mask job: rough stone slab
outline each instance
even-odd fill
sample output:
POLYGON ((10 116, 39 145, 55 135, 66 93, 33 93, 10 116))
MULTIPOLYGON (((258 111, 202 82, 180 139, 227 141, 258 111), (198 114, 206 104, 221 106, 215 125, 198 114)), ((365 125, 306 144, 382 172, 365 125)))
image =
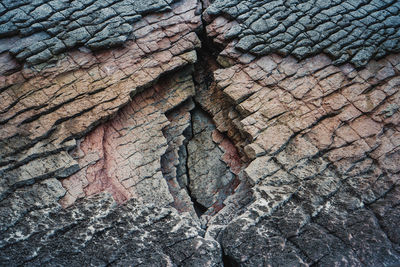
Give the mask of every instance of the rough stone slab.
MULTIPOLYGON (((101 194, 81 202, 66 210, 55 204, 43 206, 34 206, 27 212, 21 212, 21 218, 10 227, 1 231, 0 258, 3 266, 23 265, 28 266, 48 266, 61 265, 78 266, 82 265, 95 266, 105 265, 118 266, 129 264, 151 266, 160 264, 165 265, 198 266, 219 266, 221 262, 220 248, 217 242, 201 238, 202 230, 195 224, 191 218, 180 215, 172 208, 156 208, 150 205, 144 206, 132 200, 119 207, 109 194, 101 194)), ((19 193, 14 197, 13 204, 24 196, 19 193)), ((40 200, 40 195, 30 194, 31 200, 40 200)), ((3 213, 5 207, 1 207, 3 213)))
MULTIPOLYGON (((210 234, 218 237, 226 254, 233 262, 245 266, 264 265, 303 266, 311 264, 324 265, 349 263, 353 266, 388 266, 400 262, 400 257, 396 235, 397 231, 391 221, 397 217, 398 204, 393 197, 398 188, 398 169, 394 165, 398 157, 399 111, 386 115, 389 106, 398 103, 399 86, 393 91, 384 90, 397 80, 396 65, 387 58, 376 61, 372 60, 363 70, 357 70, 350 65, 336 67, 326 55, 319 55, 300 61, 293 58, 273 55, 254 58, 249 62, 241 62, 242 56, 228 45, 222 53, 238 61, 231 67, 215 70, 215 86, 224 92, 236 108, 240 122, 235 125, 239 131, 251 137, 250 142, 243 150, 251 161, 244 172, 252 187, 254 200, 247 206, 244 212, 237 208, 239 215, 226 225, 212 226, 210 234), (243 92, 230 89, 239 84, 242 91, 250 90, 245 98, 236 95, 243 92), (371 74, 385 71, 388 75, 381 76, 371 74), (316 245, 323 239, 324 247, 316 245), (388 211, 387 220, 381 216, 388 211)), ((233 205, 228 205, 227 209, 235 209, 233 205)))
POLYGON ((399 1, 213 1, 91 1, 5 1, 0 4, 0 96, 0 216, 0 265, 15 266, 93 265, 204 266, 327 266, 336 265, 365 266, 392 266, 400 263, 399 227, 400 93, 398 29, 399 1), (199 202, 210 208, 201 216, 195 214, 199 202), (212 117, 205 120, 196 112, 201 108, 212 117))
POLYGON ((69 206, 77 199, 104 191, 110 192, 118 202, 122 203, 129 199, 134 198, 141 203, 153 203, 158 206, 166 206, 174 201, 168 190, 167 181, 163 176, 160 158, 166 153, 168 144, 162 130, 170 124, 165 114, 169 110, 178 106, 194 95, 194 87, 191 77, 191 72, 189 68, 167 79, 163 79, 156 85, 135 96, 129 104, 116 114, 114 118, 96 128, 84 139, 73 153, 80 167, 80 171, 62 181, 63 185, 67 190, 67 194, 61 202, 64 207, 69 206))
POLYGON ((287 56, 291 55, 301 59, 323 52, 328 54, 334 59, 336 64, 350 62, 358 67, 364 66, 372 59, 379 59, 388 54, 400 52, 399 37, 398 29, 400 25, 400 6, 397 0, 385 1, 359 1, 355 2, 339 1, 286 1, 282 0, 266 1, 243 1, 217 0, 207 7, 205 16, 208 23, 207 29, 209 35, 213 37, 216 43, 228 43, 234 38, 233 46, 242 51, 251 53, 255 55, 265 55, 276 53, 287 56), (223 24, 223 18, 228 18, 223 24))

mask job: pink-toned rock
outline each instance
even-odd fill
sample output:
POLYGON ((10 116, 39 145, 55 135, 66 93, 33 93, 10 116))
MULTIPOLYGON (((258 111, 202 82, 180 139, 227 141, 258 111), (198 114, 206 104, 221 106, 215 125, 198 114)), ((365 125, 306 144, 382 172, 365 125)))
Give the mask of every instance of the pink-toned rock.
POLYGON ((134 94, 142 88, 147 87, 163 73, 194 62, 195 58, 192 51, 200 45, 198 38, 192 31, 200 24, 200 17, 194 15, 196 1, 186 0, 184 11, 179 15, 180 21, 176 21, 172 15, 173 11, 164 13, 155 20, 146 22, 150 28, 146 30, 146 35, 141 36, 140 32, 144 27, 135 31, 136 42, 128 41, 123 48, 117 48, 113 50, 95 52, 74 50, 66 54, 65 58, 57 62, 57 67, 51 67, 38 72, 33 71, 25 78, 19 74, 26 73, 25 69, 12 74, 2 74, 0 80, 5 81, 0 84, 1 88, 12 85, 9 89, 2 90, 0 96, 7 101, 2 102, 2 113, 0 117, 0 121, 8 120, 6 126, 1 129, 2 135, 5 138, 19 132, 11 125, 23 125, 29 132, 31 139, 45 136, 53 128, 57 128, 57 143, 61 142, 65 139, 86 132, 89 126, 112 115, 122 106, 128 103, 130 93, 134 94), (180 27, 174 34, 167 36, 163 32, 169 32, 170 27, 180 27), (163 26, 164 31, 160 30, 159 24, 163 26), (29 91, 29 97, 26 96, 29 91))
POLYGON ((189 76, 179 76, 175 75, 168 79, 164 79, 149 89, 136 95, 132 100, 130 104, 125 107, 111 120, 99 126, 83 139, 79 147, 78 163, 82 169, 72 176, 62 181, 63 185, 67 190, 67 196, 60 202, 65 206, 71 205, 75 199, 99 193, 105 191, 111 193, 116 201, 121 203, 133 197, 143 202, 150 202, 162 206, 169 204, 173 201, 166 182, 161 173, 160 159, 167 147, 167 141, 163 135, 162 131, 169 123, 164 113, 183 102, 194 94, 193 84, 189 76))
POLYGON ((375 122, 371 119, 365 116, 361 116, 352 122, 350 125, 359 135, 363 138, 378 134, 381 130, 381 126, 377 123, 375 122))

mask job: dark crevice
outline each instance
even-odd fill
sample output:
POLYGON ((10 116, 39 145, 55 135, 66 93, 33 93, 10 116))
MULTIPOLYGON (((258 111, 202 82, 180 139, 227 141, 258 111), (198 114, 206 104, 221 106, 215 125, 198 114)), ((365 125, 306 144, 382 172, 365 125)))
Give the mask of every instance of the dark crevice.
MULTIPOLYGON (((220 132, 233 141, 244 163, 248 161, 247 157, 243 150, 244 146, 249 143, 247 134, 238 129, 233 120, 239 120, 238 118, 230 119, 228 112, 233 111, 241 116, 242 114, 237 110, 236 103, 232 100, 223 92, 222 88, 217 88, 216 82, 214 76, 214 71, 221 68, 221 66, 217 61, 217 57, 220 51, 209 45, 206 45, 208 41, 207 35, 205 38, 201 37, 202 47, 196 51, 198 56, 198 59, 194 66, 193 80, 196 88, 196 96, 194 97, 194 101, 197 107, 200 107, 213 121, 215 115, 224 114, 225 122, 228 128, 235 129, 231 133, 227 132, 220 132)), ((217 125, 217 124, 214 120, 214 124, 217 125)))
MULTIPOLYGON (((188 194, 189 195, 191 200, 193 204, 194 212, 195 210, 196 214, 199 218, 204 214, 206 213, 208 209, 199 203, 197 201, 192 195, 189 187, 186 187, 188 194)), ((190 181, 190 177, 188 180, 190 181)))
MULTIPOLYGON (((224 46, 218 44, 214 42, 213 42, 212 38, 209 37, 206 30, 206 26, 209 24, 205 21, 203 15, 207 6, 205 2, 208 2, 208 0, 200 0, 199 2, 201 6, 200 8, 201 10, 201 22, 202 20, 201 26, 197 29, 196 33, 199 38, 201 42, 201 48, 200 50, 206 51, 207 56, 211 56, 215 58, 221 53, 224 48, 224 46)), ((201 57, 201 52, 200 54, 200 59, 201 57)))
POLYGON ((224 267, 239 267, 240 265, 234 258, 229 255, 228 256, 222 247, 222 262, 224 267))
MULTIPOLYGON (((207 158, 209 151, 196 150, 190 152, 188 146, 194 137, 201 135, 207 128, 210 133, 210 137, 202 137, 207 139, 212 138, 211 134, 216 128, 215 123, 212 118, 212 116, 202 109, 193 99, 189 99, 166 113, 167 118, 174 124, 163 129, 163 133, 168 143, 168 147, 165 153, 161 158, 161 168, 164 178, 167 180, 170 192, 174 198, 174 202, 173 206, 179 211, 187 211, 187 204, 191 205, 198 218, 205 214, 213 216, 224 207, 223 201, 229 196, 235 193, 235 191, 240 184, 240 180, 238 176, 232 172, 231 167, 221 159, 225 152, 221 149, 220 145, 212 140, 205 141, 215 143, 214 149, 221 152, 221 157, 218 161, 226 166, 226 172, 231 173, 233 179, 227 184, 215 187, 217 200, 212 205, 208 207, 199 202, 195 193, 192 192, 191 185, 192 180, 189 163, 190 153, 207 153, 203 155, 196 155, 201 159, 207 162, 215 160, 215 157, 207 158), (194 120, 193 116, 197 111, 204 115, 206 119, 199 122, 202 126, 198 126, 197 132, 194 131, 194 120), (190 113, 190 121, 189 125, 183 124, 179 121, 182 115, 188 113, 190 113), (185 189, 187 196, 191 203, 186 200, 181 189, 185 189), (183 137, 183 143, 177 143, 173 141, 183 137), (203 131, 200 127, 206 127, 203 131), (175 136, 177 129, 179 133, 175 136), (181 129, 178 127, 186 127, 181 129)), ((230 140, 226 135, 221 133, 224 139, 230 140)), ((212 164, 205 168, 211 168, 212 164)), ((215 177, 215 179, 220 179, 220 177, 215 177)), ((182 122, 187 124, 187 121, 182 122)))
MULTIPOLYGON (((167 154, 169 149, 178 149, 179 160, 184 160, 185 166, 186 184, 180 181, 178 172, 175 178, 176 181, 171 183, 179 183, 179 187, 185 189, 189 198, 190 198, 191 204, 197 216, 200 217, 205 214, 210 215, 215 215, 223 206, 223 202, 225 198, 234 193, 240 182, 239 178, 235 175, 236 178, 232 181, 233 185, 230 184, 224 187, 234 186, 234 189, 224 188, 220 188, 219 191, 223 192, 223 198, 219 199, 209 208, 201 204, 196 198, 191 190, 189 185, 194 177, 190 177, 189 166, 188 162, 189 156, 188 145, 195 135, 193 131, 193 112, 196 110, 201 110, 201 112, 205 113, 215 127, 216 124, 213 120, 213 116, 204 108, 202 104, 196 101, 198 91, 196 88, 196 95, 188 101, 193 101, 194 107, 190 112, 191 119, 190 126, 181 134, 184 136, 185 140, 182 146, 178 148, 169 147, 165 155, 162 156, 161 163, 162 165, 167 164, 168 156, 167 154)), ((200 86, 204 86, 210 91, 214 82, 213 71, 221 67, 216 60, 217 57, 224 48, 215 44, 207 34, 205 27, 207 24, 202 16, 202 25, 195 31, 201 42, 201 48, 197 49, 198 60, 194 65, 193 81, 196 87, 200 86)), ((197 12, 202 14, 207 6, 204 0, 200 2, 201 6, 197 12)), ((179 202, 179 196, 169 183, 170 191, 176 201, 177 197, 179 202)), ((184 103, 168 111, 167 115, 181 108, 186 103, 184 103)), ((164 170, 163 174, 167 181, 172 179, 169 174, 166 173, 165 165, 164 166, 164 170)), ((237 264, 229 265, 229 264, 225 266, 237 266, 237 264)), ((226 134, 220 133, 226 138, 227 138, 226 134)), ((166 138, 168 139, 165 131, 163 131, 166 138)), ((232 261, 227 258, 227 263, 232 261)), ((228 99, 223 99, 223 101, 228 101, 228 99)), ((236 145, 233 141, 232 143, 236 145)))
MULTIPOLYGON (((214 178, 222 183, 223 177, 227 175, 231 177, 231 180, 227 183, 216 185, 214 195, 216 198, 215 202, 208 208, 206 208, 206 215, 212 216, 216 214, 226 205, 222 202, 231 195, 234 194, 241 181, 238 176, 234 172, 235 167, 239 167, 233 162, 225 162, 224 157, 228 153, 229 148, 223 146, 222 143, 229 143, 234 147, 234 142, 225 134, 218 131, 216 122, 214 121, 212 116, 206 111, 195 101, 195 108, 191 110, 192 126, 192 138, 189 142, 196 138, 200 138, 195 141, 198 145, 202 146, 203 142, 206 147, 208 142, 215 144, 213 148, 209 148, 205 150, 195 151, 195 153, 204 153, 204 157, 200 156, 199 160, 205 160, 207 166, 200 166, 213 170, 221 168, 225 170, 214 178), (225 141, 218 141, 214 140, 213 134, 217 132, 225 141), (196 132, 194 126, 197 122, 198 123, 196 132), (220 154, 219 159, 215 158, 218 154, 220 154), (196 116, 196 123, 194 117, 194 116, 196 116)), ((243 162, 239 162, 241 168, 243 162)), ((199 175, 198 179, 204 177, 199 175)), ((188 165, 188 177, 189 175, 189 167, 188 165)), ((206 176, 210 177, 207 172, 206 176)), ((193 168, 197 168, 196 166, 192 166, 193 168)))
MULTIPOLYGON (((185 129, 180 133, 178 137, 183 137, 183 144, 178 146, 174 142, 168 143, 168 147, 164 155, 161 156, 161 170, 164 176, 167 181, 174 180, 175 185, 179 185, 179 189, 185 189, 187 194, 186 198, 190 200, 194 211, 198 218, 204 215, 214 215, 219 211, 213 206, 223 207, 223 203, 226 198, 233 194, 241 182, 238 177, 239 176, 232 173, 235 178, 223 187, 217 188, 215 194, 218 194, 218 199, 212 206, 208 207, 201 204, 192 191, 190 185, 194 178, 190 176, 189 151, 188 144, 195 136, 200 134, 200 132, 195 133, 193 125, 194 123, 193 115, 195 111, 199 111, 207 115, 215 127, 217 123, 213 119, 214 114, 210 114, 202 105, 194 99, 187 99, 164 114, 168 117, 174 112, 180 110, 190 114, 190 121, 185 129), (174 156, 179 155, 175 159, 185 167, 178 171, 178 165, 173 165, 177 172, 173 178, 167 170, 171 165, 165 168, 165 164, 171 164, 168 153, 174 150, 174 156), (194 103, 192 109, 184 110, 191 102, 194 103), (181 174, 186 176, 185 182, 179 179, 181 174)), ((196 51, 199 58, 194 65, 189 66, 195 70, 192 74, 194 78, 194 83, 197 87, 202 86, 211 91, 214 82, 213 71, 220 67, 216 59, 222 50, 222 45, 213 42, 211 38, 207 35, 204 18, 202 16, 202 25, 198 28, 196 32, 201 42, 202 47, 196 51)), ((277 160, 276 156, 284 150, 299 135, 304 135, 305 131, 310 129, 327 119, 337 116, 339 112, 333 112, 322 116, 305 129, 293 133, 283 145, 276 152, 271 153, 273 161, 278 165, 280 170, 290 173, 292 169, 287 170, 284 165, 277 160)), ((15 183, 7 192, 0 196, 0 201, 7 197, 14 191, 19 188, 36 183, 54 176, 58 178, 64 169, 60 169, 19 183, 15 183)), ((15 163, 10 161, 5 162, 0 162, 0 166, 14 163, 12 166, 4 170, 4 172, 13 170, 36 159, 53 155, 65 150, 70 150, 71 148, 61 148, 53 151, 35 154, 15 163)), ((347 183, 347 180, 342 178, 340 174, 331 163, 326 167, 333 170, 336 176, 340 178, 337 188, 328 195, 324 197, 319 205, 322 207, 335 195, 339 192, 343 183, 347 183)), ((21 125, 30 123, 52 112, 56 111, 60 108, 76 99, 75 97, 22 121, 21 125)), ((169 72, 165 72, 150 83, 137 88, 130 96, 133 97, 139 92, 156 83, 161 81, 171 73, 179 72, 189 67, 185 66, 173 69, 169 72)), ((220 242, 221 250, 221 259, 222 265, 227 267, 234 266, 240 266, 240 263, 224 249, 222 242, 220 242)), ((81 111, 69 117, 61 118, 55 122, 54 127, 48 132, 48 136, 51 136, 57 125, 92 111, 97 105, 81 111)), ((94 127, 111 117, 110 115, 95 122, 88 127, 86 131, 72 135, 63 141, 83 136, 94 127)), ((313 223, 321 227, 329 234, 337 238, 345 244, 343 240, 336 236, 336 232, 329 231, 322 225, 315 222, 318 218, 319 212, 310 217, 306 225, 313 223)), ((287 236, 287 244, 299 250, 307 261, 311 262, 302 248, 298 246, 298 243, 291 240, 293 236, 287 236)), ((274 209, 281 209, 284 204, 292 200, 300 207, 301 199, 295 192, 290 197, 274 209)), ((65 234, 74 228, 77 224, 72 224, 60 229, 54 232, 54 236, 65 234)), ((185 201, 185 199, 181 199, 181 191, 178 192, 170 187, 170 192, 173 197, 179 201, 185 201)), ((310 161, 323 157, 328 150, 321 150, 310 158, 310 161)), ((361 94, 367 94, 374 90, 379 84, 368 88, 361 94)), ((18 153, 28 148, 32 147, 31 142, 19 148, 18 153)), ((107 228, 94 233, 94 236, 100 236, 111 228, 107 228)), ((233 105, 229 101, 228 96, 221 100, 221 105, 228 104, 233 105)), ((278 225, 273 224, 282 237, 286 236, 278 225)), ((200 10, 204 13, 205 2, 208 0, 200 0, 201 4, 200 10)), ((92 95, 105 90, 105 88, 100 88, 88 94, 92 95)), ((166 139, 176 137, 170 136, 163 128, 163 134, 166 139)), ((256 226, 266 217, 259 216, 256 221, 256 226)), ((315 175, 302 180, 306 181, 314 178, 322 173, 316 173, 315 175)), ((21 114, 17 114, 0 123, 3 124, 21 114)), ((252 93, 237 101, 240 103, 250 97, 252 93)), ((317 266, 322 258, 320 258, 309 266, 317 266)), ((380 226, 379 218, 377 218, 377 224, 386 235, 384 227, 380 226)), ((191 258, 194 254, 189 254, 181 262, 191 258)), ((287 111, 268 119, 272 120, 282 115, 287 111)), ((391 188, 379 198, 384 198, 389 193, 391 188)), ((76 167, 71 167, 70 173, 77 171, 76 167)), ((369 211, 369 206, 379 199, 367 204, 367 208, 369 211)), ((105 151, 104 142, 105 137, 103 134, 103 151, 105 151)), ((220 133, 226 138, 228 137, 227 133, 220 133)), ((112 265, 115 261, 110 261, 107 265, 112 265)), ((20 113, 30 111, 27 108, 20 113)), ((352 192, 352 195, 357 195, 359 192, 352 192)), ((107 152, 103 157, 106 162, 107 152)), ((229 168, 227 163, 219 159, 222 162, 229 168)), ((85 94, 81 94, 76 97, 82 97, 85 94)), ((240 134, 238 129, 234 128, 236 131, 240 134)), ((237 145, 231 139, 230 142, 237 145)), ((222 149, 216 144, 216 148, 222 149)), ((220 179, 217 175, 214 179, 220 179)), ((164 219, 164 218, 154 222, 158 222, 164 219)), ((13 103, 11 108, 17 103, 13 103)), ((204 154, 205 159, 208 154, 204 154)), ((34 141, 39 141, 42 139, 38 139, 34 141)))
POLYGON ((191 191, 189 185, 191 181, 190 173, 189 172, 188 159, 189 155, 188 148, 188 144, 190 141, 194 136, 193 125, 193 121, 192 112, 190 112, 190 125, 191 123, 190 132, 190 137, 186 143, 184 147, 185 147, 187 157, 186 158, 185 165, 186 169, 187 181, 186 189, 190 198, 197 216, 200 218, 207 210, 207 208, 202 205, 196 200, 191 191))

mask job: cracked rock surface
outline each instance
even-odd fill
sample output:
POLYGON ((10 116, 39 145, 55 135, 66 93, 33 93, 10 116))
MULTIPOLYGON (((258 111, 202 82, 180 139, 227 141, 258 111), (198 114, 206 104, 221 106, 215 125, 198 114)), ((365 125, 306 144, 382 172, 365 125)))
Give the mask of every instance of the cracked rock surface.
MULTIPOLYGON (((231 121, 231 127, 246 137, 242 150, 251 161, 243 172, 252 186, 254 200, 250 205, 217 233, 225 254, 234 262, 243 266, 306 266, 310 265, 325 266, 333 265, 366 266, 392 266, 400 261, 399 239, 394 238, 399 229, 389 222, 398 220, 399 205, 392 195, 398 195, 399 183, 399 115, 397 107, 399 103, 399 55, 393 54, 378 60, 372 60, 363 68, 357 69, 351 64, 336 65, 327 55, 319 54, 300 61, 291 56, 281 56, 274 54, 259 56, 236 49, 237 39, 231 40, 225 33, 234 28, 236 24, 223 17, 215 17, 207 27, 207 34, 225 46, 216 60, 225 67, 214 71, 215 80, 210 86, 211 95, 222 90, 234 107, 235 114, 227 108, 225 121, 231 121)), ((223 1, 217 1, 208 8, 213 11, 223 1)), ((205 106, 213 106, 211 101, 203 101, 205 106)), ((215 112, 214 117, 218 117, 221 112, 215 112)), ((218 118, 216 122, 224 121, 218 118)))
POLYGON ((322 52, 326 53, 336 59, 335 63, 351 62, 357 67, 366 65, 371 58, 380 58, 389 53, 399 52, 400 22, 399 16, 400 4, 397 0, 379 1, 371 1, 309 0, 303 1, 293 0, 289 1, 279 0, 267 1, 215 0, 206 11, 208 16, 220 16, 232 21, 232 26, 224 31, 224 39, 236 39, 234 46, 242 51, 249 52, 256 55, 264 55, 272 53, 278 53, 284 55, 293 55, 300 59, 322 52))
POLYGON ((198 109, 192 113, 193 135, 192 139, 188 142, 188 174, 190 178, 189 185, 189 189, 193 198, 201 205, 206 208, 213 206, 214 213, 223 207, 223 202, 228 195, 232 194, 239 182, 237 176, 241 168, 240 161, 236 150, 229 140, 219 133, 212 121, 202 110, 198 109))
POLYGON ((399 1, 254 1, 142 0, 72 1, 5 1, 0 2, 0 218, 0 266, 369 266, 395 266, 400 264, 400 130, 400 10, 399 1))
MULTIPOLYGON (((220 263, 219 243, 199 237, 202 231, 188 216, 178 214, 176 210, 169 208, 162 209, 147 205, 140 205, 131 200, 121 206, 117 205, 111 196, 107 194, 99 194, 75 205, 71 208, 66 210, 57 205, 37 207, 26 213, 23 218, 7 229, 2 231, 1 251, 2 265, 7 266, 25 265, 30 266, 104 266, 109 265, 116 266, 137 265, 152 266, 157 265, 166 266, 170 265, 191 266, 214 266, 220 263)), ((58 182, 45 191, 57 190, 62 193, 58 182)), ((27 197, 34 201, 40 200, 40 195, 35 199, 33 195, 28 192, 18 192, 22 194, 29 194, 27 197)), ((37 186, 49 186, 50 181, 45 184, 37 186)), ((57 196, 55 191, 53 197, 57 196)))
POLYGON ((81 46, 94 50, 112 47, 122 44, 127 40, 139 37, 134 30, 134 24, 142 19, 146 14, 171 10, 171 4, 177 1, 169 0, 136 1, 132 0, 116 1, 87 1, 79 0, 70 2, 61 0, 43 1, 11 1, 7 0, 0 4, 1 21, 0 36, 10 38, 3 43, 2 52, 8 50, 19 60, 33 65, 49 61, 67 50, 81 46))

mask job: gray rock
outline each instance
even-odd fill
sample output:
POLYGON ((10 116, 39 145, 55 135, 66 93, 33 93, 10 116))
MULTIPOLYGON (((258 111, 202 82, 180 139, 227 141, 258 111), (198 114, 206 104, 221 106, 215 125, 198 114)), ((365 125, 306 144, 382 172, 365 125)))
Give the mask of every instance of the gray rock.
MULTIPOLYGON (((126 0, 120 1, 75 1, 71 2, 58 0, 49 1, 40 0, 33 2, 17 1, 8 1, 3 3, 5 7, 1 16, 0 31, 0 38, 16 36, 20 33, 27 39, 36 34, 43 34, 50 33, 51 39, 47 41, 50 47, 50 51, 43 52, 38 55, 32 55, 29 51, 34 51, 32 47, 36 42, 23 42, 23 38, 14 44, 22 49, 17 52, 13 52, 21 62, 25 62, 32 65, 36 65, 47 61, 69 49, 81 46, 86 46, 92 49, 102 49, 123 44, 131 35, 133 28, 128 24, 123 24, 126 22, 132 23, 136 22, 141 18, 141 14, 146 14, 152 12, 160 12, 171 10, 170 6, 174 1, 153 0, 153 1, 126 0), (110 31, 104 31, 105 28, 113 24, 113 20, 118 20, 117 25, 112 26, 110 31), (92 26, 91 32, 87 29, 92 26), (55 38, 55 36, 61 37, 63 38, 55 38), (52 47, 58 47, 54 50, 52 47)), ((39 39, 43 41, 47 39, 39 39)))
POLYGON ((224 195, 223 189, 233 182, 235 177, 226 164, 222 160, 223 152, 216 143, 212 140, 213 131, 216 129, 210 118, 201 110, 195 109, 192 114, 193 132, 193 137, 189 142, 187 147, 188 151, 188 165, 189 187, 192 197, 199 203, 206 208, 209 208, 221 198, 224 198, 223 193, 224 195))
MULTIPOLYGON (((176 266, 219 266, 221 262, 220 248, 218 242, 201 238, 202 230, 195 224, 191 218, 180 215, 172 208, 161 209, 150 206, 139 206, 133 200, 119 207, 110 195, 102 194, 79 203, 65 211, 56 203, 43 205, 39 194, 42 191, 55 200, 61 195, 52 189, 46 184, 34 191, 30 190, 31 195, 26 195, 34 204, 28 208, 21 192, 16 192, 11 203, 20 203, 20 211, 13 207, 13 212, 19 212, 19 220, 9 223, 1 229, 0 254, 1 263, 5 266, 23 265, 32 266, 79 266, 83 264, 89 266, 110 265, 114 266, 129 265, 162 266, 170 264, 176 266), (40 201, 35 204, 34 200, 40 201)), ((0 208, 1 213, 10 214, 3 202, 0 208)))
POLYGON ((287 55, 292 54, 300 60, 312 54, 322 53, 324 45, 320 45, 328 38, 333 42, 338 42, 338 46, 324 52, 328 52, 339 63, 352 62, 356 67, 365 66, 371 58, 378 58, 390 53, 400 53, 400 45, 384 45, 384 43, 397 42, 398 38, 395 33, 381 32, 379 30, 391 27, 398 28, 400 21, 400 13, 397 7, 398 1, 388 1, 388 3, 377 1, 360 4, 363 2, 329 1, 292 1, 285 9, 281 1, 242 1, 240 6, 247 7, 238 12, 233 7, 238 4, 228 0, 214 1, 205 12, 211 16, 230 16, 240 24, 233 32, 228 34, 227 39, 239 36, 236 48, 258 55, 264 55, 275 53, 287 55), (285 44, 273 45, 277 41, 269 37, 262 40, 256 37, 267 33, 274 36, 281 25, 285 25, 282 32, 290 33, 295 39, 285 38, 279 40, 285 44), (358 45, 353 47, 355 57, 343 57, 347 52, 347 44, 354 43, 349 34, 355 29, 363 32, 355 37, 360 41, 358 45), (300 42, 302 38, 299 34, 300 32, 312 37, 313 42, 308 49, 300 42), (370 49, 370 36, 369 32, 380 36, 372 42, 377 45, 376 49, 370 49), (284 47, 293 43, 293 48, 289 50, 284 47), (259 12, 261 4, 267 12, 259 12), (380 50, 379 56, 374 52, 380 50), (240 29, 240 33, 236 32, 240 29))

